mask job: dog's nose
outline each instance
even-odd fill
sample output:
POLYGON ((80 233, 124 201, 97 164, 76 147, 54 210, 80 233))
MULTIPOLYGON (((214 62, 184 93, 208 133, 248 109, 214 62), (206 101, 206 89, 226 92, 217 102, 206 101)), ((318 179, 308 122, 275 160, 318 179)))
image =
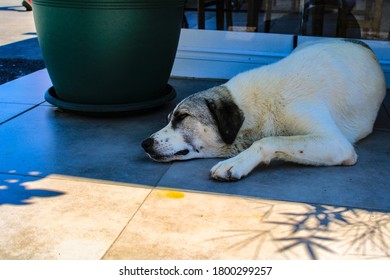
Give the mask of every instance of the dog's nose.
POLYGON ((142 145, 143 149, 147 152, 150 152, 153 147, 154 143, 155 142, 153 138, 148 138, 144 140, 141 145, 142 145))

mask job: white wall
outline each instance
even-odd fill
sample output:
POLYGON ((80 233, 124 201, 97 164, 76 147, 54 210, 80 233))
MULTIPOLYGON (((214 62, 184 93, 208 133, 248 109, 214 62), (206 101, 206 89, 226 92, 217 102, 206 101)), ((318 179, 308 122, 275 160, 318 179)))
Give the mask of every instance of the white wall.
MULTIPOLYGON (((171 76, 199 78, 205 78, 228 79, 243 71, 264 65, 274 62, 288 55, 293 49, 294 35, 288 35, 261 33, 237 32, 206 30, 182 29, 177 53, 171 76)), ((374 51, 378 57, 386 76, 387 83, 387 87, 390 88, 390 41, 370 41, 364 40, 374 51)), ((298 39, 298 45, 308 40, 320 40, 325 38, 311 37, 300 37, 298 39)))

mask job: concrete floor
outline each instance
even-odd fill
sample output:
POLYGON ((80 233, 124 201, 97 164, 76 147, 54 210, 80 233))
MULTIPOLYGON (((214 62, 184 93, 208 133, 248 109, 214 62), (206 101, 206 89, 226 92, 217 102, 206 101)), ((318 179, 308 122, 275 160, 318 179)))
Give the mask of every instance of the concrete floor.
POLYGON ((192 93, 219 84, 219 81, 171 79, 170 84, 175 87, 178 97, 174 102, 151 112, 117 117, 97 117, 85 116, 59 110, 44 101, 43 94, 52 85, 45 69, 0 86, 0 227, 7 230, 0 231, 0 259, 390 259, 390 124, 388 99, 383 106, 373 134, 355 145, 359 157, 358 164, 352 167, 309 167, 280 162, 276 162, 267 167, 258 167, 247 179, 232 183, 215 182, 209 178, 209 169, 219 160, 204 159, 163 164, 150 161, 140 147, 141 141, 166 123, 166 116, 177 102, 192 93))

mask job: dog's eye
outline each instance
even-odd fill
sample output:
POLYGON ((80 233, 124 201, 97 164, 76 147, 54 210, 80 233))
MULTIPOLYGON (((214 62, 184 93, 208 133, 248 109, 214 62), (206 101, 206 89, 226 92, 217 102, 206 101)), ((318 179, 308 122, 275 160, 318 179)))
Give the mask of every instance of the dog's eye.
POLYGON ((175 117, 176 121, 181 121, 185 119, 185 118, 189 116, 189 114, 185 113, 181 113, 183 114, 180 114, 175 117))

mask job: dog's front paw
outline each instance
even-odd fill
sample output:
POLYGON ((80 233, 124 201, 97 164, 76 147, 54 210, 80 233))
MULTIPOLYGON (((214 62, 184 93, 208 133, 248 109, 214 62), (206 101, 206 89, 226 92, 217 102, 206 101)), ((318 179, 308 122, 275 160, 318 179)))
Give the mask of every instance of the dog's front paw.
POLYGON ((211 177, 214 179, 222 181, 236 181, 248 175, 252 168, 249 168, 243 158, 239 156, 237 156, 220 162, 214 166, 211 170, 211 177))

